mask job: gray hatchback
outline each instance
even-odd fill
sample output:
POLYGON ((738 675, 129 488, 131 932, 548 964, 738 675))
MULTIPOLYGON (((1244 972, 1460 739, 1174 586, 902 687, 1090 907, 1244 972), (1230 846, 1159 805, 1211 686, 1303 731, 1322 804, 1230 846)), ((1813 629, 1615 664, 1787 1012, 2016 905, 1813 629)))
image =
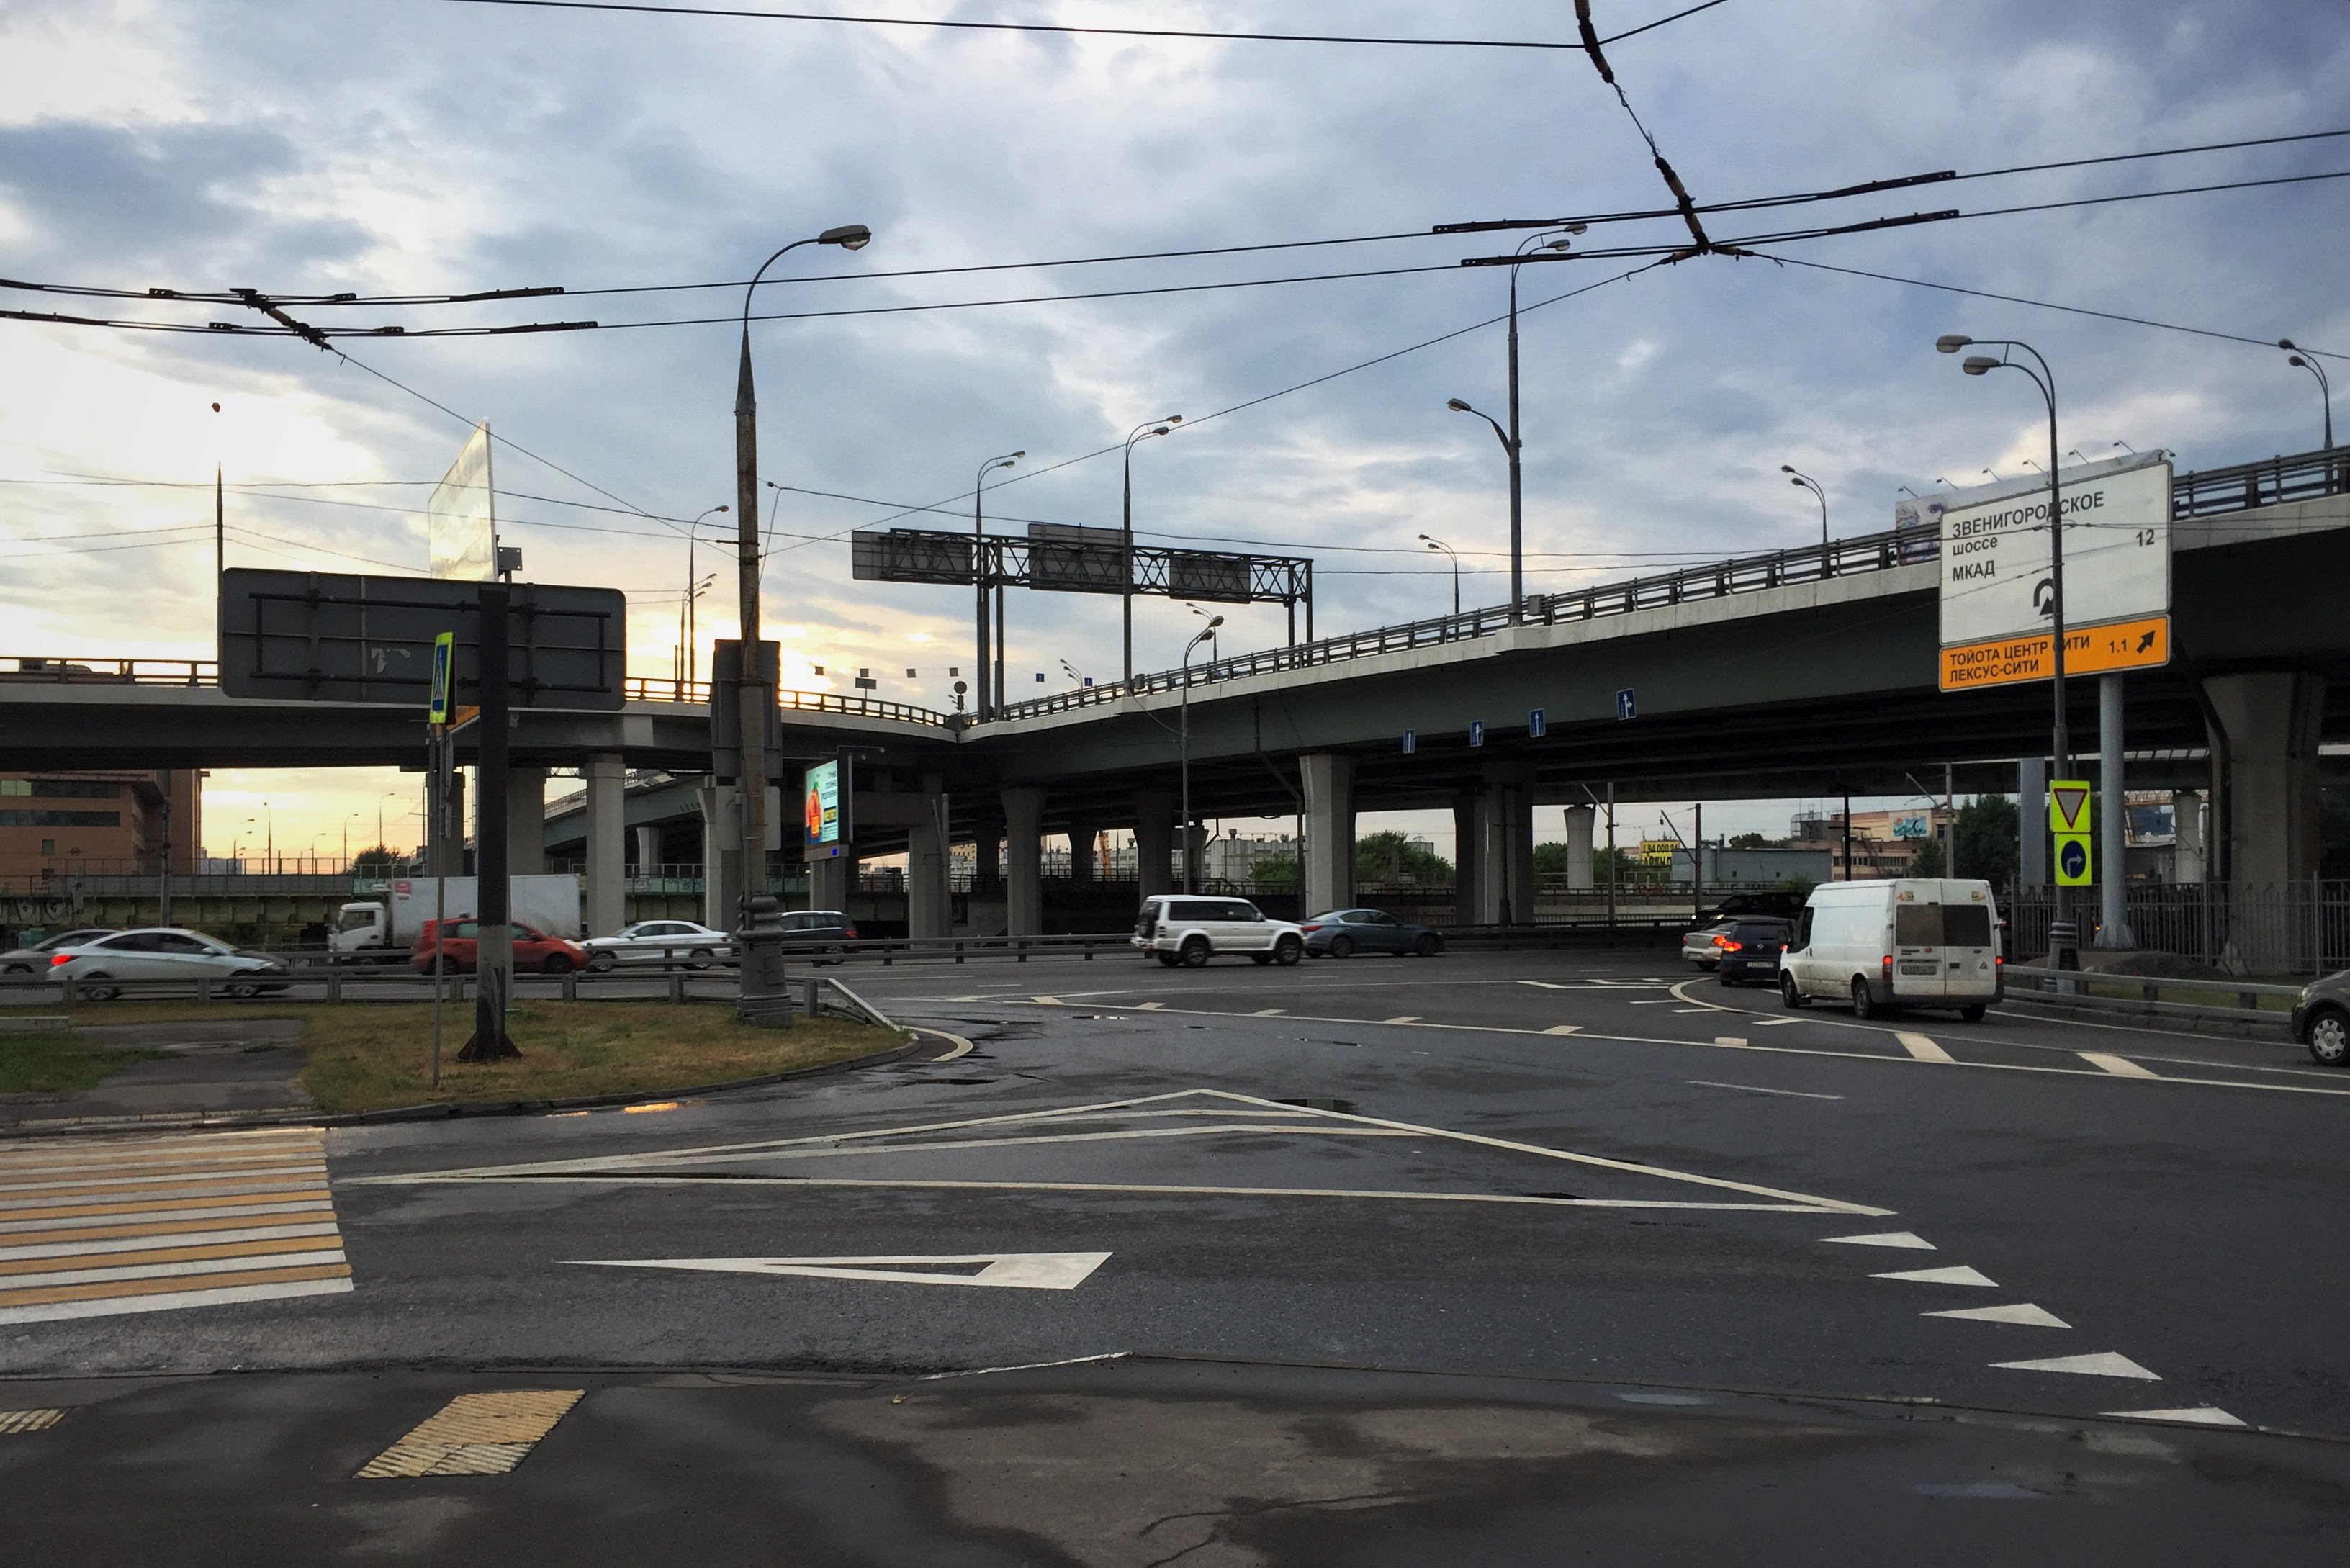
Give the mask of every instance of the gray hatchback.
POLYGON ((2343 1066, 2350 1054, 2350 970, 2317 980, 2303 989, 2293 1012, 2293 1030, 2295 1037, 2303 1042, 2314 1060, 2328 1066, 2343 1066))

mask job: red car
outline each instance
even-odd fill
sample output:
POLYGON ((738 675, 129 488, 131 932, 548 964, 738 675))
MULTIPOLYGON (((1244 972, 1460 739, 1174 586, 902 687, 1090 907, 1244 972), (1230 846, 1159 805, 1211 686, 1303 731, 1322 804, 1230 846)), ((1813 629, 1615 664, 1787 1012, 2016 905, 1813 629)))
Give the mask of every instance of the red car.
MULTIPOLYGON (((476 966, 480 926, 475 919, 466 919, 448 920, 445 940, 441 935, 442 921, 424 921, 412 951, 411 965, 419 973, 431 974, 438 949, 445 970, 451 972, 473 972, 476 966)), ((574 941, 545 934, 519 923, 510 924, 513 964, 516 971, 533 971, 559 975, 586 968, 589 958, 585 949, 574 941)))

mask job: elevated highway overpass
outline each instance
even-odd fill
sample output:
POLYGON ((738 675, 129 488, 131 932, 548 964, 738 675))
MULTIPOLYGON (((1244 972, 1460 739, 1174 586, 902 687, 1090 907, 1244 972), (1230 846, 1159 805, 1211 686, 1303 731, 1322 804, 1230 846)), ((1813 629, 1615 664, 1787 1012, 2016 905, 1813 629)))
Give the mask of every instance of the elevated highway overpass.
MULTIPOLYGON (((1531 599, 1523 625, 1492 608, 1337 637, 1014 704, 985 723, 831 694, 785 694, 785 751, 812 759, 858 745, 871 790, 859 795, 861 851, 912 853, 914 880, 943 876, 948 843, 978 840, 985 874, 999 827, 1010 846, 1013 929, 1040 929, 1034 849, 1040 834, 1134 828, 1146 882, 1168 886, 1187 708, 1194 812, 1201 816, 1301 815, 1306 822, 1308 901, 1346 902, 1357 811, 1451 807, 1479 907, 1497 917, 1529 880, 1534 805, 1583 803, 1613 786, 1619 799, 1908 793, 1905 774, 1960 763, 1968 787, 2014 787, 2013 762, 2045 751, 2049 714, 2044 685, 1946 695, 1936 688, 1938 567, 1930 540, 1882 535, 1736 559, 1531 599), (1618 693, 1629 691, 1635 716, 1618 718, 1618 693)), ((2350 738, 2350 623, 2338 606, 2350 569, 2350 459, 2338 450, 2179 476, 2174 492, 2173 665, 2124 681, 2129 748, 2189 756, 2216 749, 2238 877, 2285 881, 2314 870, 2317 745, 2350 738)), ((0 672, 0 752, 10 767, 350 764, 411 762, 421 753, 421 724, 396 709, 227 701, 201 664, 157 670, 0 672)), ((525 713, 514 739, 518 764, 577 767, 589 778, 583 834, 591 877, 623 856, 622 768, 700 772, 708 757, 702 692, 640 680, 619 713, 525 713)), ((2095 734, 2095 693, 2077 691, 2074 732, 2095 734)), ((694 796, 701 815, 730 809, 723 791, 694 796)))

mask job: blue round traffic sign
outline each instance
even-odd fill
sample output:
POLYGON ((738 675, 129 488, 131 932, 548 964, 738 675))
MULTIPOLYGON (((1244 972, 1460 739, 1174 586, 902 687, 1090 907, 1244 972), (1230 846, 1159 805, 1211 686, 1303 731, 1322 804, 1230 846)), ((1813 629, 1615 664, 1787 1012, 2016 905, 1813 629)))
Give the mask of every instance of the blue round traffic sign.
POLYGON ((2061 871, 2065 877, 2075 879, 2085 877, 2088 874, 2089 854, 2085 842, 2077 838, 2066 838, 2060 844, 2059 861, 2061 871))

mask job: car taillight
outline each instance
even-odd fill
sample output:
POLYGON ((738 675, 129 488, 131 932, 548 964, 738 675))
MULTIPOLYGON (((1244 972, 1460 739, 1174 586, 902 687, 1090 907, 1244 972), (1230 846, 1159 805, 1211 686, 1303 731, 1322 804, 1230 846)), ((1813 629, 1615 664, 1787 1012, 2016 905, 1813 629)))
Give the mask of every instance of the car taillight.
POLYGON ((847 927, 845 932, 846 937, 850 940, 858 940, 859 934, 857 928, 853 924, 847 927))
POLYGON ((1743 944, 1738 940, 1724 939, 1717 939, 1717 945, 1724 951, 1742 950, 1743 944))
POLYGON ((1304 933, 1312 933, 1323 929, 1322 924, 1317 922, 1303 924, 1300 929, 1304 933))
POLYGON ((1884 981, 1889 986, 1892 978, 1894 964, 1893 955, 1885 955, 1881 961, 1881 971, 1884 981))
POLYGON ((61 965, 71 961, 74 955, 68 953, 57 953, 52 955, 50 961, 53 966, 61 965))

